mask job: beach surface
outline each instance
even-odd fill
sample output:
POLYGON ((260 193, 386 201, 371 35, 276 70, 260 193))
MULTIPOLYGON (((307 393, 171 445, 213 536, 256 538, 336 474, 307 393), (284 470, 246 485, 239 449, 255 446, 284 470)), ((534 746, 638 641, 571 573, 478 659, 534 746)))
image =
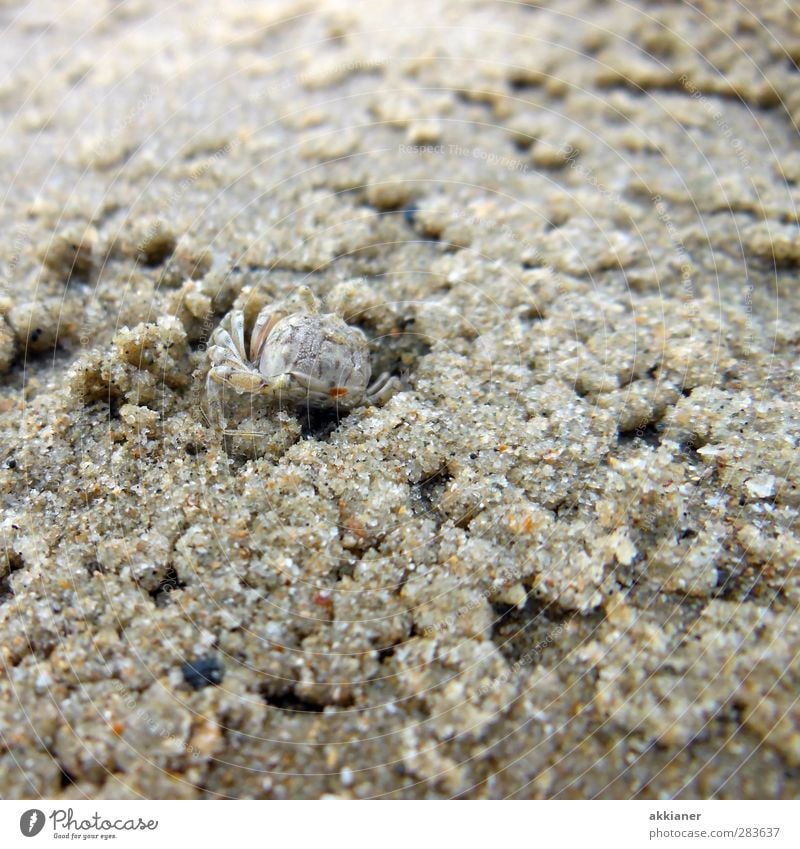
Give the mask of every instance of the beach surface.
POLYGON ((800 483, 798 451, 800 25, 789 3, 455 2, 129 2, 116 8, 83 1, 0 5, 0 798, 795 798, 800 792, 800 483), (336 410, 274 409, 257 396, 225 397, 226 433, 205 403, 209 336, 230 310, 243 310, 248 332, 261 308, 291 297, 302 284, 370 339, 373 376, 388 371, 403 385, 385 405, 336 410))

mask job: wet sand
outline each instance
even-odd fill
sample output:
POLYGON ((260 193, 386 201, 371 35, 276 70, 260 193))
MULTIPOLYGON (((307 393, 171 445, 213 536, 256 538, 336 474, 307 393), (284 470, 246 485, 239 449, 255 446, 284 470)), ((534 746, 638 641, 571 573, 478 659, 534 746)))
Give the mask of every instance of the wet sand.
POLYGON ((0 796, 77 798, 442 798, 793 798, 800 792, 798 432, 800 120, 800 35, 788 4, 670 4, 348 3, 128 4, 116 10, 0 4, 0 233, 0 796), (370 337, 373 374, 397 374, 404 386, 386 405, 331 412, 270 408, 258 398, 228 399, 226 435, 211 423, 204 405, 210 333, 231 309, 243 309, 249 328, 261 307, 290 296, 301 284, 370 337))

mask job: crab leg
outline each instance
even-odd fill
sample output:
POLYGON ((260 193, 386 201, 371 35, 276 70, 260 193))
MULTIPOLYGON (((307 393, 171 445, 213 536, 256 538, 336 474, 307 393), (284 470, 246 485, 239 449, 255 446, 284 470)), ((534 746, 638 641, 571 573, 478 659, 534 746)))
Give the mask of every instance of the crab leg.
POLYGON ((285 313, 267 309, 261 311, 258 316, 252 332, 250 344, 250 358, 252 362, 256 362, 271 330, 281 319, 285 317, 285 313))
POLYGON ((387 402, 402 386, 400 381, 396 376, 392 376, 389 372, 384 372, 366 389, 366 397, 372 403, 381 406, 387 402))
MULTIPOLYGON (((226 316, 220 324, 220 328, 223 332, 227 331, 228 338, 232 344, 233 349, 243 362, 247 362, 247 353, 244 341, 244 316, 242 310, 234 310, 226 316)), ((222 343, 227 347, 226 341, 222 343)))

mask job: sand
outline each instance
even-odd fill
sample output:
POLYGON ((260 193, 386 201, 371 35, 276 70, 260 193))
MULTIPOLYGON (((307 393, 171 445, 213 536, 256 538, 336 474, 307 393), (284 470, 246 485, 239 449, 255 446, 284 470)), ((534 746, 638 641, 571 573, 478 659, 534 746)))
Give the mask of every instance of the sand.
POLYGON ((800 30, 788 3, 696 3, 313 2, 156 4, 144 0, 119 7, 2 3, 0 66, 0 432, 0 796, 7 798, 575 798, 791 798, 800 792, 798 410, 800 122, 800 30), (301 284, 369 335, 374 375, 388 369, 404 385, 386 405, 327 412, 269 408, 257 398, 228 398, 224 434, 205 410, 208 336, 231 308, 243 309, 250 324, 263 305, 288 297, 301 284))

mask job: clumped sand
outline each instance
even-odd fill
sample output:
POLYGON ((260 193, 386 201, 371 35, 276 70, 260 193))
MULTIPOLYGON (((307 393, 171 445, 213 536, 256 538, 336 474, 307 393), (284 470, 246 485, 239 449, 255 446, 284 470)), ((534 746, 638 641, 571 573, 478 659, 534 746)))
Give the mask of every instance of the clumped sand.
POLYGON ((795 797, 800 791, 798 434, 800 119, 800 30, 788 4, 657 4, 353 3, 292 1, 283 3, 128 4, 107 14, 94 5, 1 7, 0 266, 0 797, 94 797, 795 797), (204 409, 208 335, 233 306, 253 321, 261 305, 289 296, 302 283, 373 339, 373 371, 391 370, 405 385, 389 403, 338 416, 231 400, 227 436, 208 424, 204 409))

